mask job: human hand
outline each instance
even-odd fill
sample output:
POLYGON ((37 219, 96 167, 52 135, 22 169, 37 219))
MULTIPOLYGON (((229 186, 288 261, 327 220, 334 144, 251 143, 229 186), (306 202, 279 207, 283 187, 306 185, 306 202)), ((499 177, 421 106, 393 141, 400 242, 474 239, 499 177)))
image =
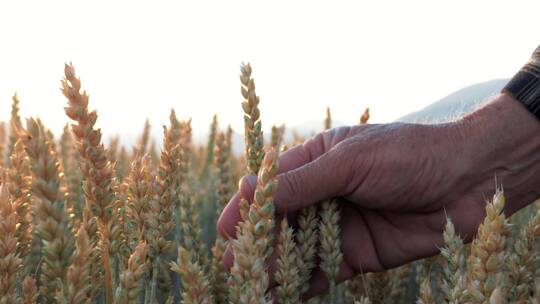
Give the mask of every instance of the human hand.
MULTIPOLYGON (((502 95, 484 108, 454 123, 435 125, 404 124, 366 125, 328 130, 282 154, 279 162, 278 189, 275 199, 277 216, 285 214, 293 221, 297 210, 330 198, 341 198, 341 234, 344 259, 338 281, 343 281, 361 272, 379 271, 401 265, 413 260, 435 254, 443 244, 442 235, 447 216, 451 218, 459 234, 468 241, 472 238, 484 215, 485 201, 495 189, 496 181, 503 184, 508 203, 506 212, 510 214, 537 198, 540 167, 540 123, 519 104, 506 95, 502 95)), ((242 179, 239 192, 230 201, 219 220, 219 229, 223 235, 234 236, 236 225, 240 219, 238 204, 241 197, 251 200, 256 182, 255 177, 249 176, 242 179)), ((316 269, 312 277, 310 290, 307 296, 319 293, 329 286, 320 270, 316 269)), ((229 253, 225 262, 231 266, 233 256, 229 253)))

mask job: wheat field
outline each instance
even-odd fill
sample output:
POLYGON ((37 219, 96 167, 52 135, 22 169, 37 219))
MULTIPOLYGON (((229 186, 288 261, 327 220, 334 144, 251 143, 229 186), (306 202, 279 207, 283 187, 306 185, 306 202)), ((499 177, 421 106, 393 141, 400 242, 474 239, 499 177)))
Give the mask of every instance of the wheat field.
MULTIPOLYGON (((293 142, 284 142, 285 126, 272 126, 270 139, 264 140, 259 102, 250 64, 242 64, 240 73, 241 99, 238 109, 244 119, 245 154, 237 155, 231 152, 233 129, 218 125, 217 115, 213 120, 206 146, 193 144, 191 121, 180 121, 171 109, 168 125, 163 127, 163 141, 160 152, 150 137, 150 125, 147 120, 136 146, 122 147, 118 137, 104 144, 100 130, 95 127, 98 116, 72 65, 67 64, 60 87, 66 99, 66 126, 62 135, 56 136, 37 118, 22 119, 19 114, 19 98, 14 94, 10 121, 0 125, 0 303, 143 303, 230 304, 293 303, 491 303, 540 303, 540 280, 537 238, 540 234, 540 211, 535 203, 507 219, 503 213, 505 201, 503 191, 495 189, 493 199, 486 203, 486 215, 472 244, 464 244, 449 218, 444 233, 445 244, 439 255, 382 272, 361 274, 346 282, 336 282, 343 257, 340 240, 340 206, 336 200, 320 202, 299 212, 297 223, 292 224, 274 217, 273 197, 279 185, 276 180, 279 152, 305 140, 297 136, 293 142), (236 191, 239 178, 246 174, 259 175, 252 203, 242 199, 240 204, 241 220, 235 240, 216 234, 216 220, 229 199, 236 191), (317 267, 324 271, 330 287, 326 293, 307 300, 302 296, 308 289, 312 271, 317 267), (228 246, 232 248, 234 262, 230 271, 224 267, 223 258, 228 246), (269 274, 267 263, 272 253, 277 255, 275 274, 269 274), (269 286, 273 275, 277 286, 269 286)), ((321 130, 332 128, 332 116, 328 108, 321 130)), ((359 124, 368 124, 369 112, 368 108, 359 118, 359 124)))

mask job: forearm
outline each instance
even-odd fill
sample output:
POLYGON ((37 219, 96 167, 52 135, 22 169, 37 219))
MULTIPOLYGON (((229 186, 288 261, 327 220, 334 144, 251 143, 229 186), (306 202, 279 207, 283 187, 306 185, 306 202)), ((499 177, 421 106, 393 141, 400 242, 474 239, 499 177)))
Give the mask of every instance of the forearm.
POLYGON ((487 189, 502 185, 508 202, 506 211, 511 214, 540 197, 540 121, 521 104, 508 94, 500 94, 489 104, 456 122, 463 145, 462 150, 464 154, 460 169, 464 178, 478 179, 480 189, 486 189, 486 197, 488 197, 487 189), (489 179, 493 182, 486 184, 489 179))

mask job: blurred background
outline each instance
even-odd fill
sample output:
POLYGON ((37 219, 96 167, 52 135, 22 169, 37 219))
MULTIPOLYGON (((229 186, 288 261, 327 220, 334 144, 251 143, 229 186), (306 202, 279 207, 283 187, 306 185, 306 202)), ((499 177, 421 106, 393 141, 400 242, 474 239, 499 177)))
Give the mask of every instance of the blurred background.
POLYGON ((0 120, 8 121, 12 94, 18 92, 21 102, 21 116, 38 116, 58 135, 67 120, 63 108, 66 102, 59 89, 65 62, 73 62, 91 98, 91 107, 99 111, 98 123, 106 138, 119 134, 125 144, 131 144, 142 130, 145 119, 149 117, 157 143, 161 137, 161 125, 167 121, 169 111, 172 106, 181 118, 192 117, 196 141, 204 141, 213 115, 218 114, 221 126, 232 125, 236 132, 242 133, 243 125, 239 77, 240 62, 251 62, 261 106, 264 128, 268 129, 274 124, 287 124, 287 129, 305 133, 320 129, 327 105, 331 107, 335 125, 356 124, 365 107, 370 107, 372 115, 370 122, 388 122, 396 120, 421 121, 427 117, 438 120, 438 113, 447 113, 447 107, 468 109, 498 91, 526 60, 539 43, 538 15, 540 2, 534 1, 167 1, 2 1, 0 7, 0 120), (408 115, 427 107, 426 111, 408 115))

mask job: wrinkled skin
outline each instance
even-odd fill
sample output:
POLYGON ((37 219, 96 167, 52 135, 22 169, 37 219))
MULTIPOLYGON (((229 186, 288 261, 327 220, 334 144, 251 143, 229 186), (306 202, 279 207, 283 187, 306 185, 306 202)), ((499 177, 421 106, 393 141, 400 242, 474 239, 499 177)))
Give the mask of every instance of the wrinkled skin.
MULTIPOLYGON (((497 186, 503 186, 508 203, 506 213, 511 214, 537 198, 540 167, 540 122, 509 96, 500 95, 487 106, 456 122, 440 125, 398 124, 366 125, 333 129, 322 133, 282 154, 279 161, 278 190, 275 199, 278 218, 286 213, 293 223, 297 210, 330 198, 340 198, 342 250, 345 256, 338 281, 346 280, 361 272, 379 271, 399 266, 416 259, 436 254, 443 243, 442 234, 447 217, 451 218, 461 236, 470 242, 485 214, 484 209, 486 201, 491 198, 497 186)), ((242 179, 239 192, 231 199, 219 220, 219 230, 225 236, 234 237, 236 225, 240 218, 238 204, 241 197, 251 200, 256 182, 254 175, 242 179)), ((329 286, 320 270, 316 270, 311 281, 311 290, 307 293, 307 297, 320 293, 329 286)), ((229 266, 233 264, 230 249, 224 261, 229 266)), ((273 262, 269 269, 273 272, 273 262)))

